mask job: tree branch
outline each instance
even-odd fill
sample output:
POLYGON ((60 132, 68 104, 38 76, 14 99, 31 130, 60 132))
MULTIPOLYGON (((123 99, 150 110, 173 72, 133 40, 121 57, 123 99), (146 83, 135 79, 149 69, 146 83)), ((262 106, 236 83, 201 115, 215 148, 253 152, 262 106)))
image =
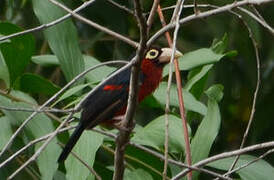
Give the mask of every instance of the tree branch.
MULTIPOLYGON (((186 159, 189 166, 191 165, 191 155, 189 138, 187 126, 187 122, 185 117, 185 113, 184 104, 182 93, 182 87, 180 71, 178 61, 177 59, 174 59, 174 63, 176 79, 177 89, 178 97, 179 101, 179 105, 180 113, 182 121, 185 145, 186 159)), ((183 4, 183 1, 178 1, 177 5, 175 8, 170 24, 173 23, 175 23, 175 27, 179 28, 179 18, 178 13, 181 8, 182 11, 182 7, 179 5, 178 7, 178 4, 183 4)), ((173 51, 175 51, 175 46, 174 46, 170 35, 168 31, 166 33, 165 31, 166 38, 170 47, 172 48, 173 46, 173 51)), ((158 13, 162 23, 163 27, 166 27, 166 23, 163 15, 160 6, 158 6, 158 13)), ((190 180, 192 179, 192 175, 191 171, 188 175, 188 179, 190 180)))
MULTIPOLYGON (((266 148, 273 147, 274 147, 274 141, 269 141, 271 142, 267 142, 250 146, 246 147, 242 149, 232 151, 219 154, 216 155, 205 159, 198 162, 191 166, 196 167, 201 167, 211 162, 213 162, 217 160, 226 158, 253 151, 266 148)), ((181 178, 187 174, 190 170, 188 167, 187 169, 186 169, 182 171, 172 178, 172 180, 177 180, 181 178)))
MULTIPOLYGON (((186 17, 182 19, 180 19, 180 25, 182 25, 191 21, 198 19, 206 18, 207 17, 221 13, 232 10, 234 8, 235 8, 246 5, 252 4, 259 5, 265 3, 274 2, 274 0, 244 0, 242 1, 235 1, 234 3, 223 6, 213 10, 205 11, 207 12, 202 12, 197 15, 194 14, 186 17)), ((162 35, 166 32, 174 28, 175 28, 175 24, 173 21, 166 26, 162 28, 157 32, 148 40, 147 45, 148 46, 149 46, 162 35)))
POLYGON ((126 112, 124 122, 123 121, 124 127, 128 130, 120 130, 119 133, 118 138, 117 136, 116 140, 115 161, 114 164, 115 169, 113 177, 113 180, 119 180, 123 179, 124 169, 124 155, 126 146, 128 143, 130 134, 134 126, 133 118, 137 104, 139 83, 139 77, 141 62, 144 56, 145 50, 146 49, 147 33, 146 22, 144 17, 142 11, 141 5, 139 0, 134 0, 135 12, 139 27, 140 31, 140 41, 138 49, 136 54, 137 54, 134 60, 134 63, 131 70, 130 83, 128 103, 126 112))
POLYGON ((54 0, 48 0, 52 3, 59 7, 68 12, 74 17, 79 20, 95 28, 112 36, 120 40, 125 42, 133 47, 137 48, 138 47, 138 43, 124 36, 109 29, 94 22, 84 17, 73 12, 73 11, 62 4, 54 0))
POLYGON ((152 7, 150 11, 149 16, 147 20, 147 35, 149 35, 149 32, 153 23, 154 17, 157 10, 158 5, 160 1, 161 0, 154 0, 152 7))
MULTIPOLYGON (((60 23, 67 19, 71 17, 71 14, 66 14, 66 15, 51 22, 47 24, 43 24, 37 27, 23 31, 15 33, 5 36, 0 37, 0 41, 2 41, 18 36, 29 33, 42 30, 50 27, 60 23)), ((85 8, 94 2, 96 1, 94 0, 90 0, 83 3, 83 4, 74 10, 72 11, 75 13, 76 13, 85 8)))
MULTIPOLYGON (((179 25, 179 21, 180 15, 182 11, 183 7, 183 1, 179 0, 177 2, 177 4, 173 15, 172 21, 176 21, 176 25, 175 30, 173 36, 172 50, 172 54, 169 66, 168 87, 167 85, 166 95, 166 99, 165 116, 165 159, 164 163, 163 180, 166 179, 168 162, 168 141, 169 137, 168 132, 168 128, 169 124, 168 119, 168 115, 170 111, 170 91, 172 82, 172 78, 173 66, 175 60, 174 57, 176 50, 176 45, 178 32, 180 27, 179 25)), ((189 164, 187 165, 192 165, 190 164, 189 164)))
POLYGON ((126 7, 119 4, 120 3, 115 2, 112 0, 107 0, 107 2, 108 2, 116 7, 117 7, 122 10, 128 13, 129 14, 134 16, 134 12, 130 9, 126 7))

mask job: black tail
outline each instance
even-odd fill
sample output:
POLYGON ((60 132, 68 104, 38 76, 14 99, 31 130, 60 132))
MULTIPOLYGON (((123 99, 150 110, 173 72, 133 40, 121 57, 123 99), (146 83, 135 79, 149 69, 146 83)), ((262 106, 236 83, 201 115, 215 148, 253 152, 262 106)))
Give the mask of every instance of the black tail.
POLYGON ((58 163, 60 163, 66 160, 66 159, 73 148, 77 142, 81 135, 85 129, 85 127, 81 124, 79 124, 76 128, 63 150, 58 159, 58 163))

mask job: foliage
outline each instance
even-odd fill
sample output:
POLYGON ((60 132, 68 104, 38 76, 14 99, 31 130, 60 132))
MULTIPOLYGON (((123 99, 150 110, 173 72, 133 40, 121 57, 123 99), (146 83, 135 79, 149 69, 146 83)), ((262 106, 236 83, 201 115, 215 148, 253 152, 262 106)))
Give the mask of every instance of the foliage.
MULTIPOLYGON (((211 17, 205 21, 200 21, 189 26, 183 26, 176 45, 186 53, 179 60, 180 68, 184 83, 183 93, 184 103, 187 111, 188 129, 191 135, 191 146, 192 162, 195 163, 212 155, 232 149, 238 148, 246 124, 249 117, 252 95, 255 84, 255 60, 251 42, 248 38, 248 34, 237 20, 227 16, 211 17)), ((77 75, 85 70, 102 62, 115 59, 128 59, 134 49, 114 38, 77 21, 69 19, 61 23, 37 33, 22 35, 0 42, 0 148, 1 150, 15 131, 31 113, 23 111, 10 111, 1 107, 34 109, 50 98, 77 75)), ((164 69, 163 80, 158 89, 139 106, 136 115, 137 125, 131 138, 131 142, 144 146, 163 155, 165 139, 165 113, 167 78, 169 66, 164 69)), ((32 164, 27 167, 25 171, 17 175, 19 179, 95 179, 89 169, 81 163, 72 154, 64 164, 58 164, 57 159, 61 151, 61 144, 67 142, 70 131, 58 135, 32 164)), ((35 0, 18 1, 7 2, 0 9, 0 16, 4 17, 0 23, 0 37, 22 31, 31 27, 50 22, 66 14, 63 10, 47 1, 35 0)), ((111 179, 113 172, 113 152, 115 148, 115 139, 103 136, 97 132, 86 131, 81 137, 73 151, 104 179, 111 179)), ((138 39, 138 28, 134 19, 124 12, 103 1, 98 1, 83 11, 83 15, 119 33, 136 40, 138 39)), ((67 114, 46 112, 40 113, 29 122, 0 160, 0 164, 17 151, 31 142, 54 131, 67 114)), ((124 179, 160 179, 164 168, 163 161, 148 152, 131 145, 126 149, 126 160, 127 164, 124 179)), ((59 97, 50 107, 66 110, 75 105, 93 88, 107 76, 121 66, 102 66, 87 74, 59 97)), ((269 118, 272 114, 273 84, 267 82, 260 96, 257 108, 257 112, 248 144, 252 144, 273 139, 273 121, 269 118)), ((171 112, 168 116, 169 120, 169 158, 181 162, 185 161, 185 147, 179 109, 175 80, 171 87, 170 100, 171 112)), ((259 28, 257 23, 246 19, 256 34, 256 39, 262 47, 262 56, 267 60, 263 62, 263 83, 273 80, 273 66, 267 65, 272 63, 274 51, 268 36, 259 28)), ((266 160, 261 160, 235 173, 235 176, 244 180, 257 179, 272 179, 274 170, 273 157, 266 160)), ((0 169, 0 177, 5 179, 33 154, 42 145, 43 141, 30 146, 12 161, 0 169)), ((208 164, 206 168, 222 171, 228 170, 234 158, 227 158, 208 164)), ((236 167, 255 159, 259 154, 254 153, 241 156, 236 167)), ((168 177, 174 177, 181 169, 173 165, 168 165, 168 177)), ((208 179, 213 177, 195 172, 192 179, 208 179)), ((67 1, 68 6, 75 8, 82 2, 74 1, 67 1)), ((150 35, 154 34, 161 26, 157 20, 150 35)), ((274 7, 266 7, 260 10, 272 14, 274 7)), ((144 9, 148 11, 153 1, 144 2, 144 9)), ((160 45, 167 44, 162 36, 156 43, 160 45)), ((133 7, 130 2, 120 1, 127 7, 133 7)), ((118 131, 103 128, 99 128, 110 133, 118 131)), ((193 13, 186 9, 184 16, 193 13)), ((163 2, 162 6, 168 6, 170 2, 163 2)), ((171 16, 170 11, 166 11, 166 17, 171 16)))

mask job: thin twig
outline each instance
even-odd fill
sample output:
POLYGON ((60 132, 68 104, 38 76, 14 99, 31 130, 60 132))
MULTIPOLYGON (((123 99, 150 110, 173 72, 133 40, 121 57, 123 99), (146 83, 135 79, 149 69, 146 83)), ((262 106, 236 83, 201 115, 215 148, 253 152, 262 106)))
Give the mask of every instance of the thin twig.
POLYGON ((268 151, 257 158, 256 158, 251 161, 236 168, 230 171, 229 171, 222 176, 226 176, 238 171, 258 161, 262 159, 266 156, 274 152, 274 149, 270 149, 272 150, 268 150, 268 151))
MULTIPOLYGON (((31 167, 27 167, 29 168, 25 168, 26 173, 28 173, 32 179, 33 180, 37 180, 41 179, 41 177, 37 171, 33 168, 31 167)), ((16 157, 16 159, 15 159, 18 164, 21 165, 24 163, 24 158, 22 157, 16 157)), ((11 154, 13 154, 10 149, 9 152, 11 154)))
MULTIPOLYGON (((102 180, 102 179, 94 169, 85 161, 75 153, 73 151, 69 152, 78 160, 81 162, 79 163, 81 163, 94 175, 97 180, 102 180)), ((58 144, 64 148, 65 146, 64 144, 58 143, 58 144)))
POLYGON ((58 132, 68 121, 73 115, 73 113, 70 113, 66 119, 58 126, 54 132, 52 132, 52 133, 36 152, 22 165, 7 178, 9 180, 13 179, 16 175, 20 172, 32 162, 36 160, 40 154, 47 146, 51 141, 58 133, 58 132))
MULTIPOLYGON (((228 177, 224 177, 220 174, 214 172, 203 168, 199 168, 190 166, 179 161, 176 161, 172 159, 168 159, 168 162, 177 166, 179 166, 185 168, 189 168, 193 170, 200 171, 198 172, 203 172, 207 174, 212 175, 212 176, 222 178, 220 179, 232 180, 232 179, 228 177)), ((137 144, 133 142, 129 142, 129 144, 152 155, 158 158, 163 161, 165 160, 165 158, 162 154, 148 148, 139 144, 137 144)), ((96 129, 92 129, 92 131, 99 133, 104 135, 115 139, 117 136, 115 134, 107 132, 102 130, 96 129)))
MULTIPOLYGON (((55 20, 49 23, 40 25, 40 26, 34 28, 19 32, 15 33, 5 36, 0 37, 0 41, 2 41, 18 36, 29 33, 42 30, 50 27, 60 23, 67 19, 71 17, 71 14, 66 14, 66 15, 55 20)), ((94 0, 90 0, 83 3, 83 4, 74 10, 72 11, 75 13, 76 13, 85 8, 94 2, 96 1, 94 0)))
MULTIPOLYGON (((5 161, 0 164, 0 169, 4 167, 6 165, 16 157, 23 152, 28 148, 37 143, 45 140, 53 134, 51 133, 48 134, 41 137, 31 141, 23 147, 14 153, 13 152, 12 156, 9 156, 9 158, 5 160, 5 161)), ((61 133, 68 130, 72 129, 76 127, 76 124, 75 126, 71 126, 64 128, 61 129, 57 132, 60 133, 61 133)))
POLYGON ((248 15, 264 27, 273 35, 274 35, 274 29, 260 16, 259 17, 254 14, 246 9, 244 8, 239 7, 236 9, 238 9, 243 12, 247 14, 248 15))
POLYGON ((154 17, 156 13, 158 5, 160 1, 161 0, 154 0, 152 7, 150 11, 149 16, 147 20, 147 35, 149 35, 149 32, 153 23, 154 17))
POLYGON ((164 163, 163 180, 165 180, 167 175, 168 159, 168 138, 169 140, 168 129, 169 124, 168 120, 168 116, 170 109, 170 92, 172 81, 172 76, 174 60, 174 56, 176 51, 176 47, 177 37, 179 29, 179 21, 180 15, 182 11, 183 7, 183 2, 182 0, 178 0, 176 7, 174 11, 174 18, 171 19, 174 19, 176 21, 176 25, 175 30, 173 36, 174 37, 173 40, 172 54, 169 67, 169 71, 168 84, 166 92, 166 98, 165 117, 165 159, 164 163))
MULTIPOLYGON (((189 137, 188 133, 187 122, 185 116, 185 111, 183 98, 182 93, 182 85, 181 78, 178 61, 176 58, 174 61, 176 80, 177 88, 179 103, 180 114, 181 116, 184 133, 185 148, 186 156, 186 160, 189 166, 191 165, 191 155, 189 137)), ((162 7, 158 6, 158 13, 161 20, 163 27, 166 27, 166 21, 165 23, 164 17, 162 13, 161 8, 162 7)), ((168 31, 166 31, 165 34, 168 41, 170 47, 173 47, 171 37, 168 31)), ((191 171, 188 175, 188 179, 190 180, 192 179, 192 175, 191 171)), ((172 17, 175 17, 176 11, 179 11, 175 9, 173 14, 175 15, 172 17)), ((170 24, 178 24, 178 23, 171 21, 170 24)), ((179 5, 178 7, 180 7, 179 5)), ((183 2, 182 3, 183 5, 183 2)))
POLYGON ((118 137, 116 139, 115 160, 114 165, 115 169, 113 177, 113 180, 119 180, 123 179, 124 169, 124 155, 126 146, 128 143, 130 134, 134 126, 133 115, 134 117, 136 106, 137 106, 139 77, 141 62, 144 56, 145 50, 146 49, 147 33, 146 23, 145 19, 143 15, 142 8, 139 0, 134 0, 135 11, 136 17, 140 30, 140 41, 138 49, 137 48, 136 58, 132 67, 131 72, 130 80, 129 95, 128 99, 127 108, 123 124, 126 129, 129 129, 127 130, 120 130, 119 133, 118 137))
MULTIPOLYGON (((256 15, 253 13, 244 8, 240 7, 235 7, 248 15, 264 27, 273 35, 274 35, 274 28, 271 27, 264 19, 256 9, 255 7, 254 11, 256 12, 256 15)), ((197 4, 197 7, 202 8, 212 8, 216 9, 221 7, 218 6, 209 4, 197 4)), ((167 7, 163 8, 162 7, 162 11, 174 9, 175 7, 175 5, 167 7)), ((183 8, 192 8, 195 6, 193 5, 184 5, 183 8)), ((254 7, 252 4, 251 7, 254 7)), ((229 12, 231 12, 230 10, 229 12)))
MULTIPOLYGON (((256 57, 257 71, 257 78, 256 87, 254 93, 253 101, 252 106, 252 108, 249 119, 248 124, 245 131, 240 147, 240 149, 242 149, 246 141, 250 128, 254 118, 255 111, 257 99, 258 93, 260 86, 261 79, 260 74, 260 61, 258 47, 257 43, 251 30, 248 25, 245 21, 243 21, 249 33, 250 38, 251 38, 255 53, 256 57)), ((231 166, 229 170, 230 171, 234 168, 240 156, 237 156, 231 166)))
MULTIPOLYGON (((234 156, 241 154, 242 154, 253 151, 266 148, 274 147, 274 141, 270 141, 268 142, 262 143, 246 147, 242 149, 232 151, 219 154, 210 157, 200 161, 192 165, 192 167, 201 167, 209 163, 216 161, 220 159, 222 159, 234 156)), ((190 169, 186 168, 188 169, 186 169, 182 171, 172 178, 172 180, 177 180, 181 178, 187 174, 190 170, 190 169)))
POLYGON ((108 2, 116 7, 117 7, 122 10, 128 13, 129 14, 134 16, 134 11, 133 11, 125 6, 118 4, 120 3, 115 2, 112 0, 107 0, 107 2, 108 2))
POLYGON ((46 107, 41 109, 42 110, 38 110, 39 107, 31 109, 32 108, 19 108, 21 107, 16 108, 1 106, 0 105, 0 109, 6 110, 9 111, 16 111, 31 112, 46 113, 44 112, 59 113, 69 113, 75 110, 73 109, 69 109, 65 110, 53 108, 46 107))
MULTIPOLYGON (((196 19, 200 19, 204 18, 221 13, 232 10, 234 8, 250 4, 260 5, 261 4, 272 2, 274 2, 274 0, 251 0, 253 1, 247 0, 244 0, 240 1, 235 1, 234 3, 223 6, 216 9, 207 11, 205 12, 201 12, 197 15, 194 14, 186 17, 182 19, 180 19, 180 25, 187 23, 196 19)), ((148 40, 147 45, 148 46, 149 46, 162 35, 166 32, 174 28, 175 28, 175 23, 171 22, 157 32, 148 40)))
POLYGON ((138 43, 120 34, 109 29, 94 22, 80 15, 75 13, 70 9, 68 8, 64 5, 54 0, 47 0, 59 7, 68 12, 74 17, 79 20, 95 28, 112 36, 120 40, 125 42, 133 47, 137 48, 138 47, 138 43))

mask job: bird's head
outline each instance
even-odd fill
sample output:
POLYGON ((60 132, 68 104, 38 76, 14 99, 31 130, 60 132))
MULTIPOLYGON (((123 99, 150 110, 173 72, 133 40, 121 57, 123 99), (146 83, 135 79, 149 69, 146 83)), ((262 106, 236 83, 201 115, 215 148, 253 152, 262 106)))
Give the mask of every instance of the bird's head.
MULTIPOLYGON (((148 49, 145 55, 145 59, 157 64, 158 65, 164 65, 170 62, 172 54, 172 49, 170 48, 164 48, 152 47, 148 49)), ((178 57, 182 56, 182 53, 177 50, 176 50, 175 54, 175 58, 180 58, 178 57)))

